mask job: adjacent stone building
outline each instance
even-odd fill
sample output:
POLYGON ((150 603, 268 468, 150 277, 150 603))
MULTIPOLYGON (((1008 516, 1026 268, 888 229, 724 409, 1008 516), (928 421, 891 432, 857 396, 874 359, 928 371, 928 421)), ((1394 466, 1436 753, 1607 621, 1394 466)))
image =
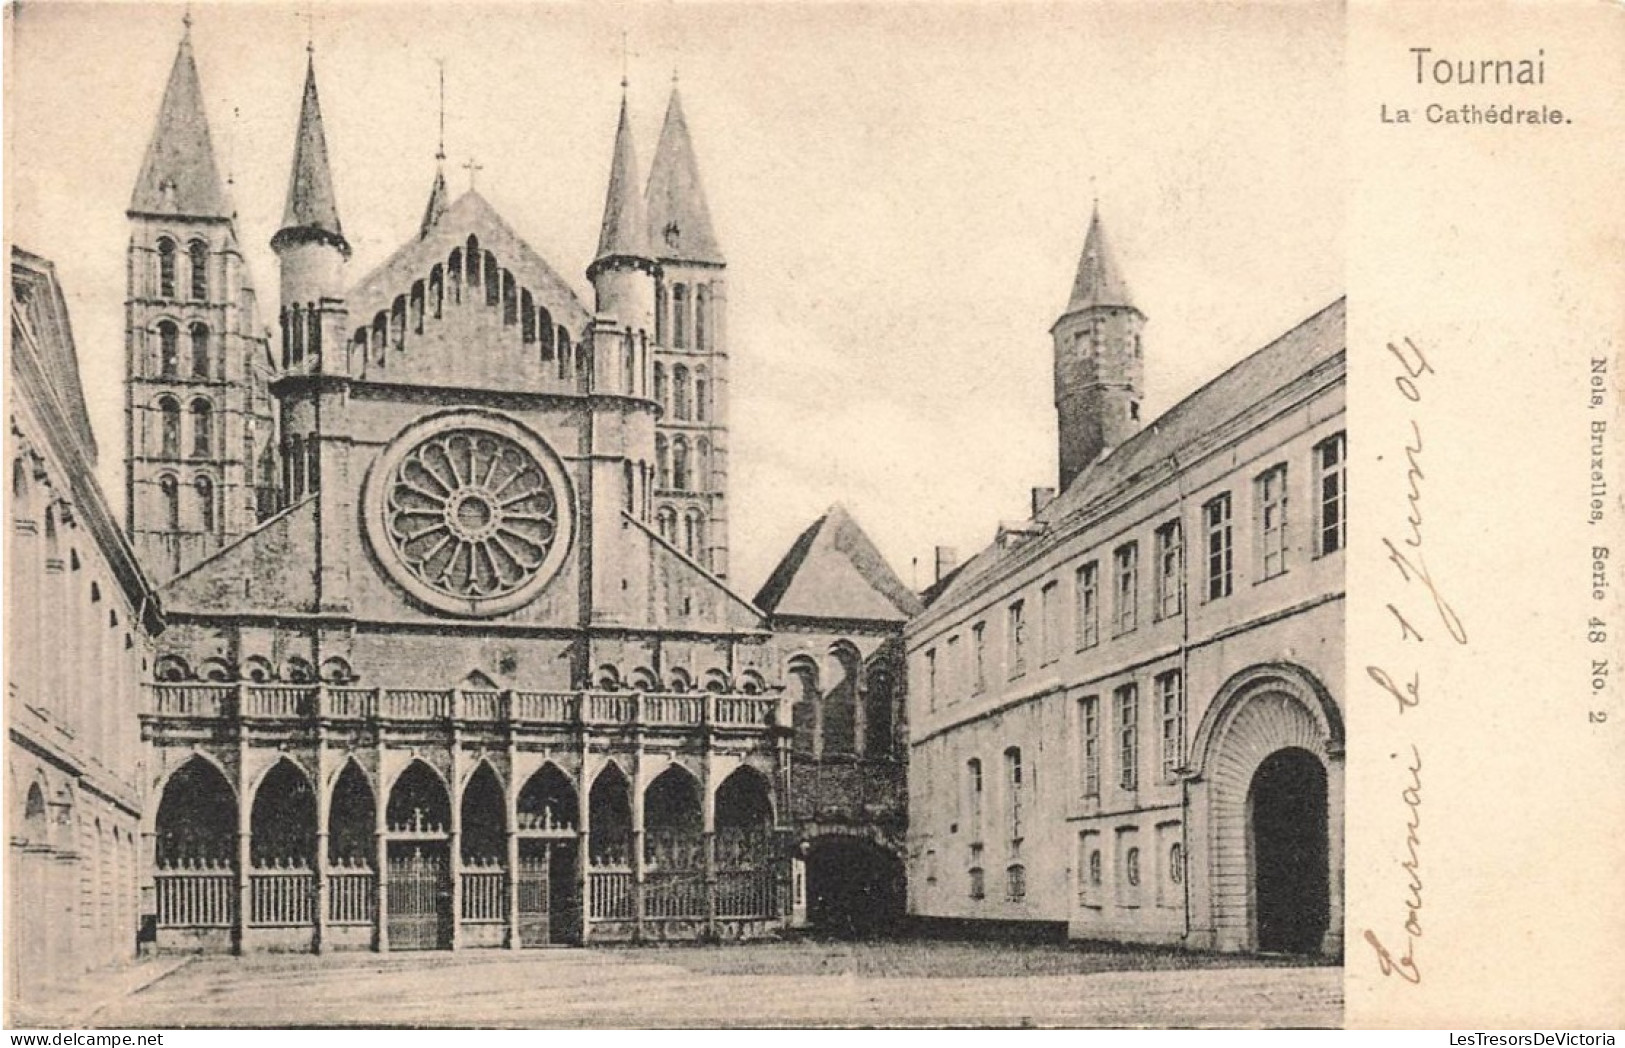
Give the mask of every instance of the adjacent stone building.
POLYGON ((1070 299, 1053 330, 1061 487, 1034 490, 1031 518, 1001 525, 996 543, 942 576, 905 632, 910 681, 910 911, 930 919, 1048 924, 1075 938, 1179 944, 1195 948, 1339 954, 1342 945, 1344 553, 1347 542, 1344 305, 1334 303, 1236 364, 1154 420, 1141 420, 1145 322, 1114 259, 1098 214, 1092 219, 1070 299))
POLYGON ((153 637, 162 627, 154 595, 93 478, 98 449, 90 427, 63 290, 49 261, 14 247, 10 255, 10 317, 7 451, 9 462, 6 544, 6 792, 8 804, 6 987, 14 1018, 46 1017, 86 971, 131 961, 136 947, 148 763, 137 718, 140 682, 151 661, 153 637))
POLYGON ((473 190, 452 201, 437 170, 422 219, 383 264, 353 280, 312 55, 308 58, 286 207, 271 244, 280 265, 275 335, 255 335, 253 288, 237 250, 236 221, 216 173, 190 39, 182 41, 130 212, 130 531, 160 577, 168 624, 146 686, 144 730, 152 747, 149 878, 159 947, 238 949, 519 947, 620 939, 757 937, 809 917, 844 912, 832 898, 854 888, 818 866, 825 836, 859 839, 891 858, 874 862, 901 910, 904 733, 899 634, 915 602, 844 510, 831 510, 753 602, 730 585, 729 359, 727 272, 676 87, 645 181, 623 97, 586 299, 473 190))

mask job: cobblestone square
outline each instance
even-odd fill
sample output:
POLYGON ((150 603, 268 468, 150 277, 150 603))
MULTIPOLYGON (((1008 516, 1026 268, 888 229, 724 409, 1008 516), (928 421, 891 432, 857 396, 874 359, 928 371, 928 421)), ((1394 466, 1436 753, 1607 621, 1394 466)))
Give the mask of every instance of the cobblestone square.
POLYGON ((741 947, 685 947, 401 955, 198 957, 142 991, 109 1004, 89 1020, 95 1026, 137 1028, 250 1026, 609 1027, 826 1027, 1013 1026, 1338 1027, 1342 1021, 1342 968, 1330 966, 1297 966, 1260 958, 1189 956, 1164 951, 1000 944, 926 943, 849 944, 805 942, 741 947))

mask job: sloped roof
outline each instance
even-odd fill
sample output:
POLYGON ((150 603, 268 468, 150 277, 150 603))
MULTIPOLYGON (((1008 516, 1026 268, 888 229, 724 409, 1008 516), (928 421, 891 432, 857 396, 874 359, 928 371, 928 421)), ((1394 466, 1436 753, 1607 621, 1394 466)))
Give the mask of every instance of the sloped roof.
POLYGON ((660 259, 723 264, 724 259, 715 234, 679 92, 674 84, 651 169, 646 194, 649 246, 660 259))
POLYGON ((338 214, 314 70, 314 57, 312 53, 307 60, 307 72, 295 145, 295 151, 282 225, 277 236, 294 231, 313 233, 347 250, 338 214))
POLYGON ((269 519, 233 543, 164 584, 159 590, 166 608, 180 613, 256 613, 313 611, 318 606, 314 562, 309 553, 316 548, 316 496, 311 496, 269 519))
POLYGON ((188 33, 179 45, 147 152, 133 192, 129 210, 134 213, 197 218, 230 218, 230 207, 217 168, 198 74, 188 33))
POLYGON ((1109 244, 1096 206, 1092 215, 1066 311, 1070 313, 1098 306, 1116 306, 1133 308, 1132 298, 1109 244))
POLYGON ((611 258, 649 258, 649 245, 643 203, 638 190, 639 179, 637 162, 626 99, 623 95, 616 135, 604 211, 595 262, 611 258))
POLYGON ((17 326, 25 326, 40 359, 41 367, 87 462, 94 466, 99 453, 88 414, 67 304, 53 265, 50 261, 14 246, 11 250, 11 313, 15 336, 17 326))
POLYGON ((424 234, 410 240, 353 287, 348 296, 352 318, 370 318, 377 310, 389 308, 395 296, 407 292, 416 279, 426 276, 433 265, 446 261, 452 249, 463 246, 472 234, 484 249, 492 251, 522 285, 543 298, 559 323, 567 324, 572 331, 579 331, 591 318, 591 312, 583 305, 571 287, 505 221, 477 191, 470 189, 449 206, 435 225, 424 234), (568 310, 569 316, 561 315, 560 309, 568 310))
MULTIPOLYGON (((1228 423, 1251 412, 1285 387, 1346 351, 1346 302, 1342 297, 1251 354, 1173 406, 1136 435, 1110 451, 1083 472, 1033 520, 1041 529, 1095 506, 1106 510, 1137 479, 1166 466, 1170 456, 1200 443, 1228 423)), ((951 599, 997 568, 1003 551, 995 542, 967 561, 934 598, 933 603, 951 599)))
POLYGON ((431 192, 420 227, 420 239, 426 238, 444 215, 448 207, 448 192, 443 169, 437 167, 436 175, 431 188, 431 192))
POLYGON ((773 615, 811 618, 886 621, 903 621, 924 609, 917 597, 901 582, 869 538, 842 505, 836 504, 799 536, 758 592, 754 604, 773 615))

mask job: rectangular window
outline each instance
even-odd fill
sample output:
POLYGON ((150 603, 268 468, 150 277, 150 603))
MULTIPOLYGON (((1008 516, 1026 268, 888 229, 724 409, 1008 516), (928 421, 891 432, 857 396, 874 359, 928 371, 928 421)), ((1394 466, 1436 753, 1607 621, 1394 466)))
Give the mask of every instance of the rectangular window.
POLYGON ((981 693, 986 687, 986 648, 985 623, 979 622, 972 627, 972 656, 973 662, 972 673, 973 693, 981 693))
POLYGON ((1280 464, 1261 474, 1255 482, 1258 514, 1257 522, 1259 539, 1261 577, 1267 579, 1284 573, 1287 569, 1287 523, 1288 501, 1286 486, 1288 469, 1285 464, 1280 464))
POLYGON ((947 639, 944 669, 945 670, 946 700, 950 705, 957 701, 963 686, 963 675, 960 663, 960 636, 954 635, 947 639))
POLYGON ((1060 645, 1060 615, 1059 582, 1051 581, 1044 586, 1041 592, 1041 653, 1042 663, 1046 665, 1054 662, 1058 658, 1060 645))
POLYGON ((1339 433, 1316 445, 1315 459, 1319 481, 1319 494, 1317 538, 1317 552, 1321 555, 1331 554, 1345 548, 1347 542, 1346 523, 1346 434, 1339 433))
POLYGON ((1177 781, 1176 769, 1183 765, 1186 709, 1181 671, 1173 670, 1157 676, 1155 682, 1162 716, 1162 778, 1164 782, 1172 783, 1177 781))
POLYGON ((1007 799, 1007 825, 1009 838, 1013 843, 1022 840, 1023 778, 1022 753, 1018 747, 1011 747, 1004 752, 1006 772, 1005 780, 1007 799))
POLYGON ((982 765, 980 760, 973 758, 966 763, 966 794, 967 798, 968 830, 971 838, 978 841, 981 837, 981 826, 983 787, 982 765))
POLYGON ((1019 863, 1010 865, 1007 869, 1007 888, 1006 897, 1008 902, 1020 902, 1025 899, 1026 891, 1026 884, 1025 867, 1019 863))
POLYGON ((1100 732, 1098 702, 1098 696, 1089 696, 1080 700, 1080 727, 1082 738, 1082 794, 1085 799, 1098 798, 1100 791, 1100 732))
POLYGON ((1206 503, 1203 510, 1207 539, 1207 572, 1206 591, 1208 601, 1217 600, 1231 595, 1233 582, 1232 519, 1230 494, 1225 492, 1206 503))
POLYGON ((1165 523, 1156 530, 1157 576, 1157 618, 1163 619, 1178 615, 1183 611, 1183 540, 1181 523, 1178 519, 1165 523))
POLYGON ((1076 645, 1079 650, 1094 646, 1099 640, 1100 599, 1099 595, 1098 562, 1090 561, 1077 569, 1075 578, 1076 586, 1076 614, 1075 635, 1076 645))
POLYGON ((935 711, 937 707, 938 695, 937 664, 937 653, 935 649, 930 649, 925 652, 926 680, 926 688, 929 710, 935 711))
POLYGON ((1128 683, 1117 688, 1114 692, 1118 744, 1119 784, 1124 791, 1136 791, 1138 786, 1138 697, 1136 684, 1128 683))
POLYGON ((983 851, 981 844, 973 844, 970 848, 969 887, 970 898, 974 900, 982 900, 985 896, 985 887, 984 870, 982 865, 983 851))
POLYGON ((1103 876, 1103 861, 1099 831, 1080 831, 1078 838, 1077 877, 1079 906, 1097 908, 1102 904, 1103 876))
POLYGON ((1115 635, 1127 634, 1137 627, 1138 550, 1137 543, 1131 542, 1117 548, 1114 552, 1114 561, 1116 585, 1116 598, 1114 622, 1115 635))
POLYGON ((1025 672, 1026 665, 1025 600, 1017 600, 1008 608, 1008 627, 1007 632, 1010 656, 1010 664, 1009 673, 1012 678, 1020 676, 1025 672))

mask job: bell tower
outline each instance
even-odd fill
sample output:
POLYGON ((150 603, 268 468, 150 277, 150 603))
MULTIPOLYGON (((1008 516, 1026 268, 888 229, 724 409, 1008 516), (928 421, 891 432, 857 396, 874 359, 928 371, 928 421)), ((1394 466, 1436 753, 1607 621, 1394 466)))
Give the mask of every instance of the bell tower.
POLYGON ((727 505, 729 468, 728 411, 729 344, 726 321, 726 263, 716 236, 675 77, 646 192, 649 246, 661 268, 655 288, 655 397, 663 407, 656 438, 657 477, 654 522, 662 536, 721 579, 728 576, 729 531, 727 505))
POLYGON ((159 583, 182 573, 251 530, 277 505, 277 477, 269 454, 275 443, 273 411, 268 393, 268 347, 257 320, 255 290, 239 246, 233 208, 216 164, 191 38, 188 16, 129 208, 130 237, 127 252, 126 345, 126 528, 147 572, 159 583))
POLYGON ((1060 489, 1064 490, 1105 452, 1123 443, 1139 431, 1143 385, 1142 330, 1146 317, 1135 307, 1109 247, 1097 206, 1093 212, 1068 305, 1051 330, 1054 343, 1054 381, 1058 428, 1060 489))

